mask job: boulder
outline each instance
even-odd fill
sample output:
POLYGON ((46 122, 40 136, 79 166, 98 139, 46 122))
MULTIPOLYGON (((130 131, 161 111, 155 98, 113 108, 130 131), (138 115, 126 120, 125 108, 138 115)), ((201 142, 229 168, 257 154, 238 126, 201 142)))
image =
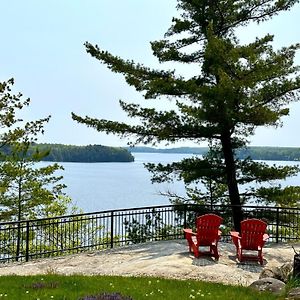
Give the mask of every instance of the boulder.
POLYGON ((284 282, 287 283, 291 276, 292 276, 293 270, 293 264, 290 262, 288 262, 279 267, 269 268, 267 268, 263 269, 259 277, 259 279, 268 278, 274 278, 284 282))
POLYGON ((285 283, 277 279, 273 278, 262 278, 252 283, 249 287, 259 291, 267 291, 271 292, 275 294, 280 294, 284 292, 285 288, 285 283))

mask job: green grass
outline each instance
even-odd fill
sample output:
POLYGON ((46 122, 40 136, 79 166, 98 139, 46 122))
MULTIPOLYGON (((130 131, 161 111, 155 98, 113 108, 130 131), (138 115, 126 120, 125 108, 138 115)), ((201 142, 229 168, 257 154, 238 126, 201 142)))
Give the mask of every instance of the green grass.
POLYGON ((244 287, 236 286, 229 286, 221 284, 216 284, 191 280, 173 280, 150 277, 127 277, 105 276, 84 276, 78 275, 68 276, 49 274, 50 275, 28 276, 0 276, 0 299, 16 299, 20 300, 33 299, 78 299, 88 295, 98 295, 105 292, 107 293, 118 292, 123 295, 129 296, 136 300, 150 299, 159 300, 209 299, 220 299, 225 300, 230 299, 234 300, 239 299, 247 300, 253 299, 266 300, 278 299, 279 298, 268 293, 259 293, 244 287))

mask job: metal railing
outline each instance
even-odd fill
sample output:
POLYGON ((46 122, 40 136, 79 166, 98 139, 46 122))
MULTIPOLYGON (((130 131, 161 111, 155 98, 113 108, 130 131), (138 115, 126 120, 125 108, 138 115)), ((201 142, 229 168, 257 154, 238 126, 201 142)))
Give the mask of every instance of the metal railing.
MULTIPOLYGON (((19 261, 27 261, 32 259, 78 253, 84 251, 93 251, 149 241, 172 239, 180 239, 184 237, 182 229, 188 227, 193 228, 196 216, 211 212, 223 216, 222 237, 224 241, 229 240, 229 232, 233 226, 231 214, 232 206, 217 205, 209 206, 188 204, 186 205, 169 205, 105 211, 42 219, 0 223, 0 262, 19 261)), ((269 241, 274 242, 300 240, 300 209, 294 208, 267 207, 255 206, 243 206, 243 218, 257 218, 265 220, 268 224, 269 241)))

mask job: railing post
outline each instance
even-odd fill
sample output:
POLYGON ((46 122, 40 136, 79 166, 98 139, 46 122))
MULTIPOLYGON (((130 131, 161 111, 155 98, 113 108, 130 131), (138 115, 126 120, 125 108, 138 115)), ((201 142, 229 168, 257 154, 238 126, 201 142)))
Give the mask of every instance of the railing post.
POLYGON ((279 243, 279 207, 277 207, 276 210, 276 243, 279 243))
POLYGON ((187 228, 187 204, 184 204, 184 228, 187 228))
POLYGON ((114 223, 114 214, 112 210, 111 212, 111 231, 110 229, 111 235, 110 240, 111 248, 113 248, 114 240, 113 241, 114 237, 113 229, 114 223))
POLYGON ((25 259, 27 263, 29 260, 29 221, 26 221, 26 242, 25 255, 25 259))

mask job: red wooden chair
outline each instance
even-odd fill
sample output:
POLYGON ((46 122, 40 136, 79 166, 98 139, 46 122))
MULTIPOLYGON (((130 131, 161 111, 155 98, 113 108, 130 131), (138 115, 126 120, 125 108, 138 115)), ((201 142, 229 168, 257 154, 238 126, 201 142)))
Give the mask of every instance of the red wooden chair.
POLYGON ((190 252, 193 252, 195 257, 197 258, 201 255, 206 255, 213 256, 217 261, 219 258, 219 256, 217 247, 221 234, 219 227, 223 219, 221 217, 214 214, 204 214, 206 215, 199 216, 196 220, 196 233, 191 230, 193 229, 184 229, 185 237, 187 240, 190 252), (200 251, 198 247, 207 247, 208 246, 210 251, 200 251))
POLYGON ((230 232, 232 240, 236 247, 237 256, 240 262, 247 260, 255 260, 259 261, 262 266, 263 264, 263 260, 262 249, 269 236, 266 232, 267 224, 261 220, 257 219, 248 219, 241 222, 241 233, 237 232, 230 232), (244 254, 243 252, 244 250, 249 251, 257 251, 257 255, 249 254, 244 254))

